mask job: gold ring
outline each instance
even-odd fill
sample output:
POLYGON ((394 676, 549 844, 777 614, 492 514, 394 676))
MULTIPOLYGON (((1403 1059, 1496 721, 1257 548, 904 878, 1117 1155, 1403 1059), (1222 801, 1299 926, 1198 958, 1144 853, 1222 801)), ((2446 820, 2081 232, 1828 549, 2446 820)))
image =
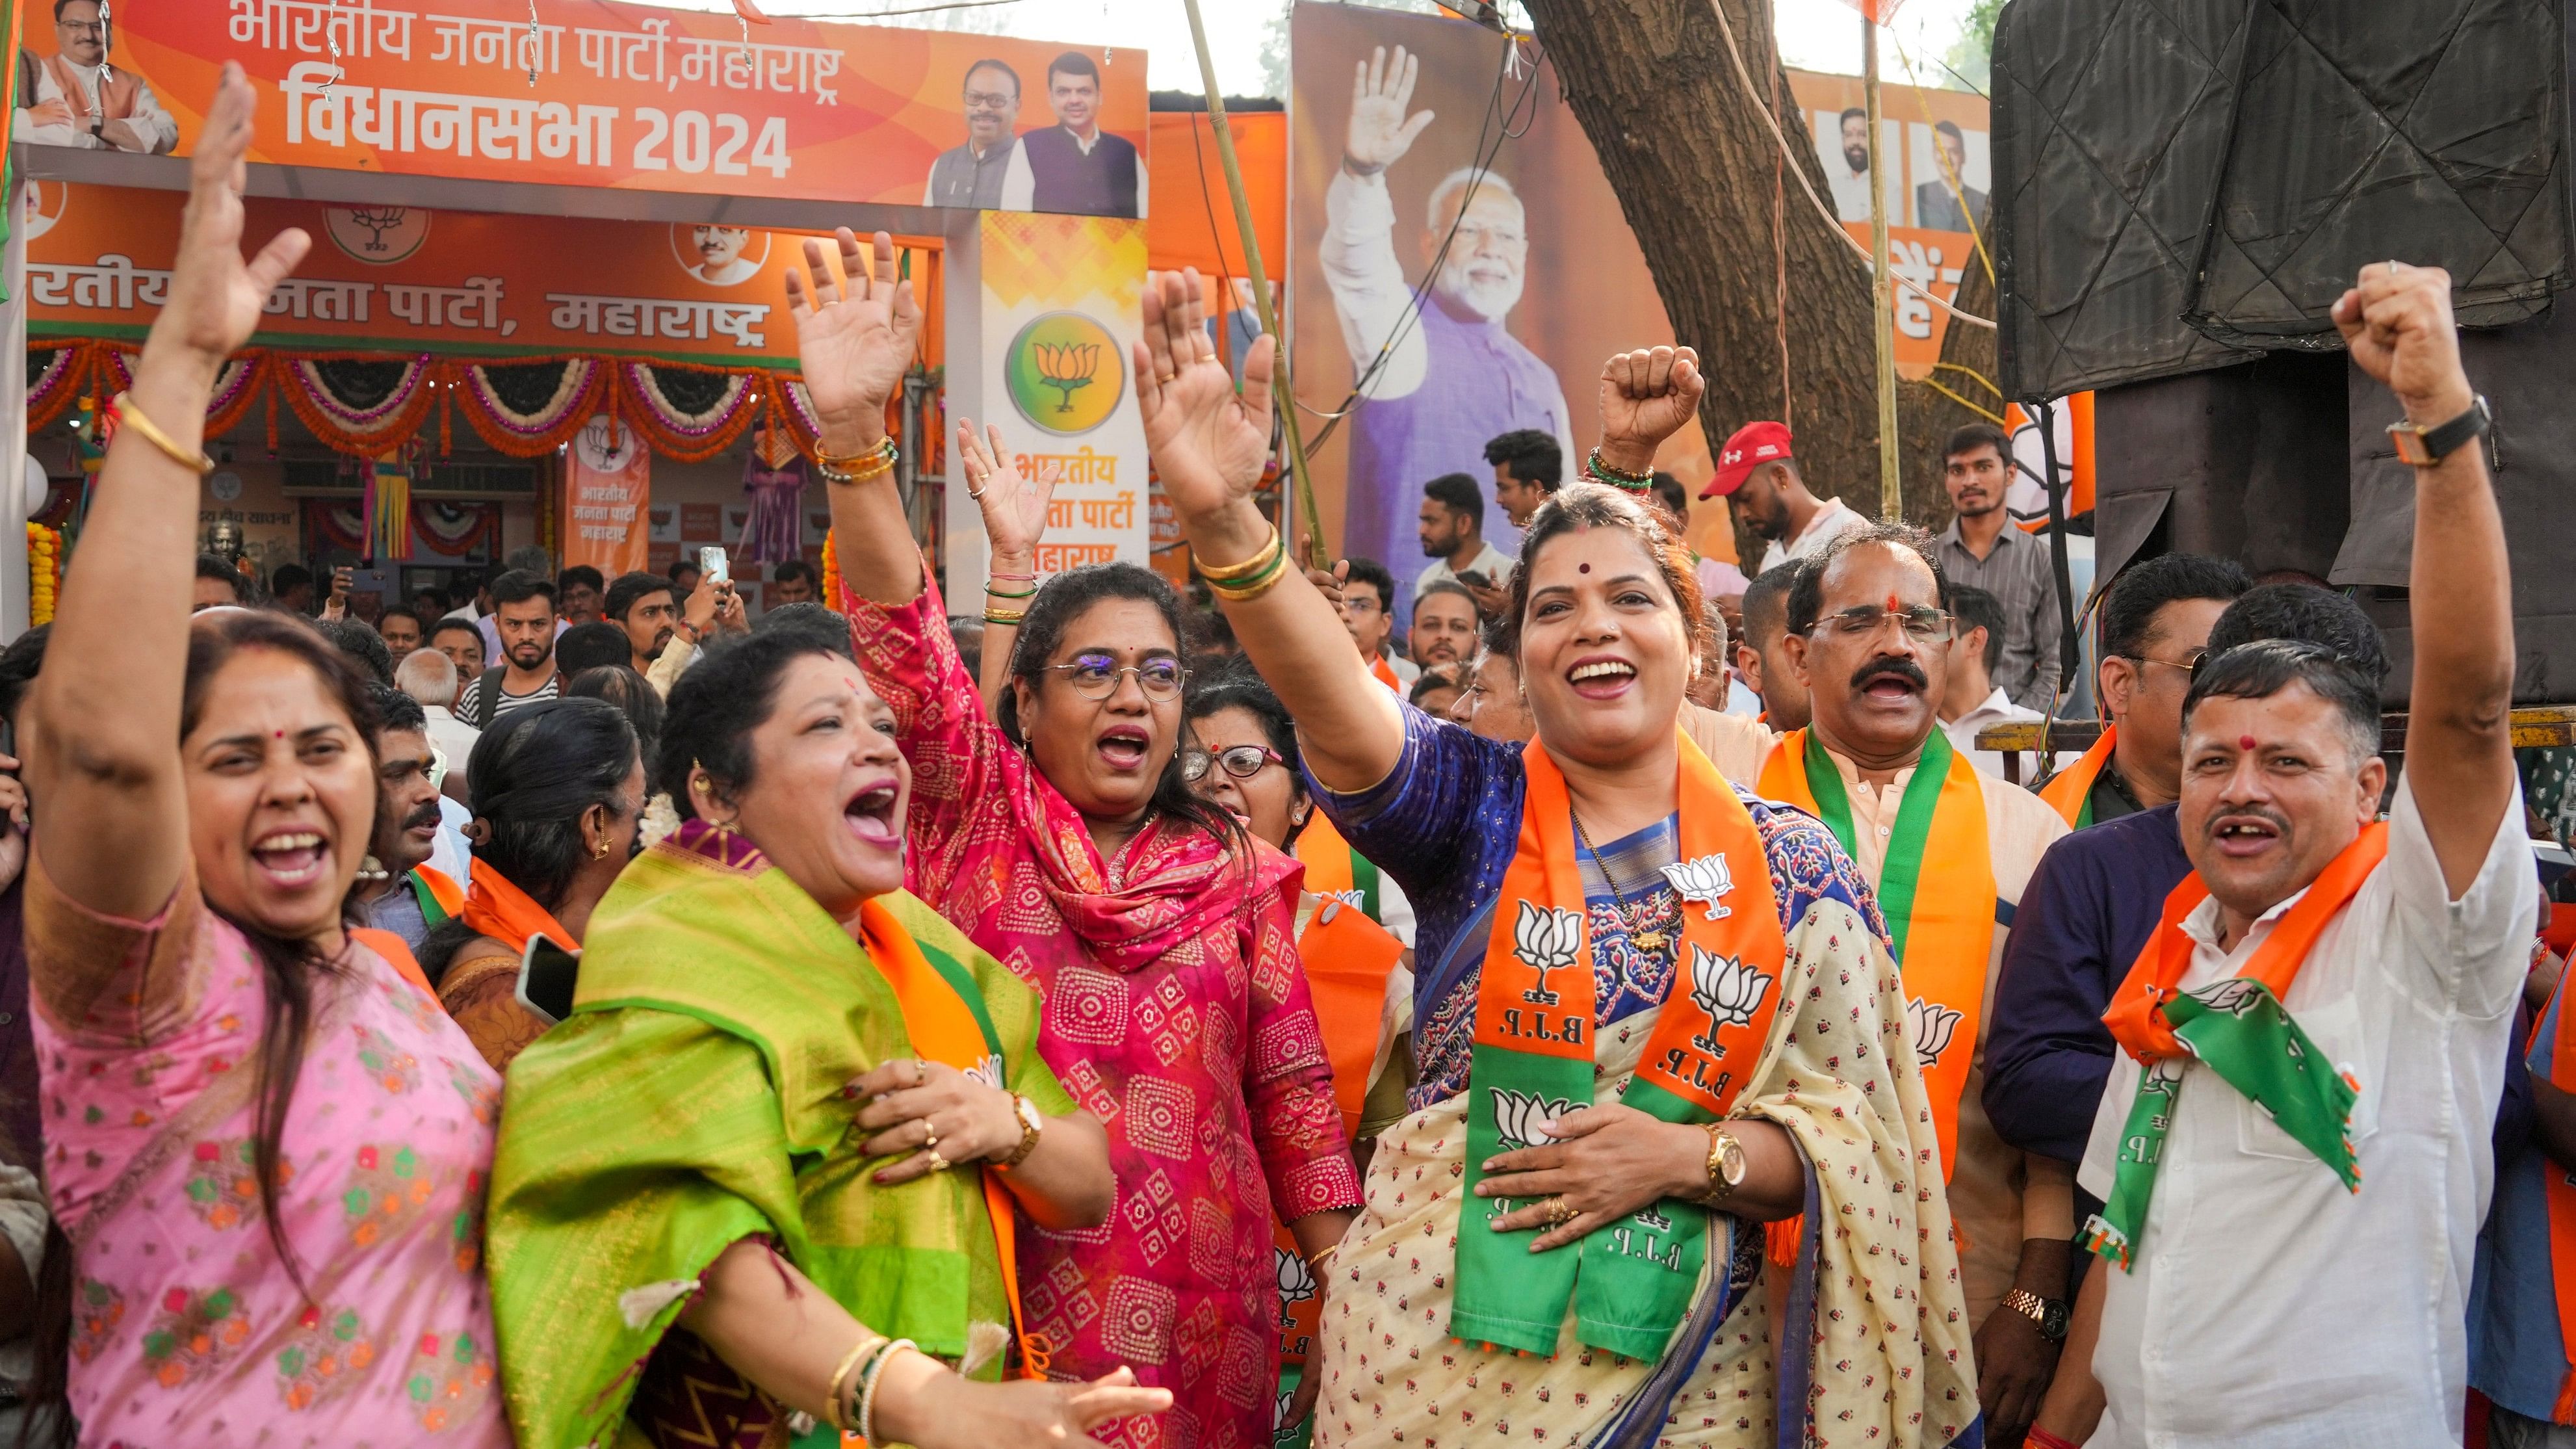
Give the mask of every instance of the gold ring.
POLYGON ((920 1059, 916 1058, 913 1062, 915 1069, 915 1087, 918 1088, 924 1085, 926 1081, 926 1067, 920 1059))
POLYGON ((921 1146, 925 1149, 936 1149, 939 1140, 935 1129, 928 1118, 921 1119, 925 1128, 925 1137, 921 1146))
POLYGON ((930 1170, 935 1173, 942 1173, 950 1170, 953 1165, 934 1149, 927 1152, 930 1170))
POLYGON ((1550 1227, 1558 1227, 1570 1222, 1580 1215, 1579 1211, 1562 1197, 1551 1197, 1544 1205, 1545 1221, 1550 1227))

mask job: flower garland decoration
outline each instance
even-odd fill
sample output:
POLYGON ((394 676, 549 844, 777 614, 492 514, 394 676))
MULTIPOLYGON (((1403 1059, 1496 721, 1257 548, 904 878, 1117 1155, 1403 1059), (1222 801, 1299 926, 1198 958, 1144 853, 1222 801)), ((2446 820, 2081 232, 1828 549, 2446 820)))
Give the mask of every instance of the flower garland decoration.
POLYGON ((763 411, 766 392, 759 373, 629 362, 619 364, 618 418, 639 430, 656 453, 680 462, 702 461, 728 449, 763 411), (713 403, 694 410, 672 396, 659 373, 674 372, 711 380, 721 377, 722 385, 708 388, 713 403))
POLYGON ((94 365, 93 350, 97 344, 67 341, 51 350, 43 367, 30 373, 26 389, 26 426, 31 433, 52 425, 69 409, 94 365))
POLYGON ((456 370, 467 423, 496 451, 515 457, 540 457, 569 442, 600 408, 609 383, 609 369, 596 357, 567 357, 510 363, 464 364, 456 370), (532 410, 521 410, 542 384, 541 367, 558 367, 557 381, 532 410))
POLYGON ((399 446, 417 430, 435 401, 435 389, 429 385, 438 366, 426 355, 396 361, 400 369, 382 398, 367 407, 337 397, 322 367, 327 362, 357 360, 380 362, 390 360, 342 354, 306 354, 289 357, 278 373, 276 391, 283 394, 300 421, 333 449, 362 457, 378 456, 399 446))
POLYGON ((60 532, 39 523, 30 522, 26 527, 30 576, 30 626, 47 624, 53 620, 58 602, 62 571, 60 532))

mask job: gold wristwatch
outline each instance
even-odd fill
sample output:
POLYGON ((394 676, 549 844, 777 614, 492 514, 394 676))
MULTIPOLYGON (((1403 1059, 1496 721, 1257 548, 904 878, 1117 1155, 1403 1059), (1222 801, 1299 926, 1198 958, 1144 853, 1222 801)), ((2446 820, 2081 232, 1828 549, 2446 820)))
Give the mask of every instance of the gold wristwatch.
POLYGON ((997 1171, 1007 1171, 1017 1166, 1029 1156, 1038 1143, 1045 1126, 1045 1119, 1033 1102, 1024 1095, 1013 1093, 1014 1113, 1023 1127, 1023 1135, 1017 1147, 1005 1158, 994 1164, 997 1171))
POLYGON ((2031 1319, 2038 1327, 2044 1338, 2053 1343, 2063 1343, 2068 1330, 2070 1315, 2069 1306, 2064 1301, 2044 1299, 2027 1290, 2015 1288, 2005 1293, 2000 1304, 2031 1319))
POLYGON ((1740 1187, 1747 1173, 1747 1159, 1741 1144, 1733 1134, 1721 1126, 1710 1124, 1705 1127, 1711 1141, 1706 1163, 1707 1184, 1701 1201, 1713 1205, 1723 1203, 1740 1187))

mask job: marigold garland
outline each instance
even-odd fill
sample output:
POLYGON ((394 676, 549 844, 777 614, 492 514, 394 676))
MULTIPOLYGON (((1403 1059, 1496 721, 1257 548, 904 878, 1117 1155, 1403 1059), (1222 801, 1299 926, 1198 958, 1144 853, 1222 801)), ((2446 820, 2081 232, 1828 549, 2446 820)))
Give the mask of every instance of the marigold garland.
POLYGON ((30 578, 30 626, 51 623, 56 613, 62 575, 61 544, 62 535, 56 530, 39 523, 26 524, 30 578))

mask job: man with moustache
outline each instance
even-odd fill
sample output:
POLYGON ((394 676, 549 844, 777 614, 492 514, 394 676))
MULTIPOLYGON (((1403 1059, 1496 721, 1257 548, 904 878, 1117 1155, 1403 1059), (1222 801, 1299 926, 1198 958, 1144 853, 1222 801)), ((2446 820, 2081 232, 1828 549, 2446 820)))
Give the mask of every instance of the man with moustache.
POLYGON ((989 210, 1001 208, 1005 179, 1018 152, 1015 127, 1021 104, 1021 81, 1015 70, 997 58, 977 59, 966 71, 963 83, 963 106, 967 127, 967 142, 937 157, 926 182, 921 205, 989 210))
POLYGON ((1443 580, 1423 587, 1416 595, 1411 626, 1406 640, 1413 661, 1425 671, 1437 665, 1464 665, 1472 658, 1478 642, 1478 614, 1476 602, 1464 585, 1443 580))
POLYGON ((704 224, 691 227, 691 245, 699 259, 698 264, 687 269, 692 276, 708 285, 731 286, 748 279, 758 271, 758 263, 744 256, 749 236, 748 228, 704 224))
POLYGON ((488 729, 498 717, 527 704, 558 697, 561 684, 553 647, 559 624, 555 610, 555 584, 544 576, 512 569, 493 580, 490 590, 496 606, 488 622, 496 632, 503 664, 488 668, 465 689, 455 709, 458 717, 478 729, 488 729))
POLYGON ((368 926, 395 934, 417 953, 429 930, 463 909, 463 892, 457 881, 428 864, 437 847, 442 817, 435 756, 422 706, 407 693, 380 685, 371 690, 380 720, 375 736, 380 799, 368 865, 360 871, 349 896, 368 926))
POLYGON ((598 621, 603 617, 602 606, 605 579, 599 568, 588 565, 575 565, 564 569, 558 577, 558 585, 562 617, 567 629, 598 621))
POLYGON ((1483 536, 1484 496, 1471 474, 1449 473, 1427 482, 1418 515, 1417 535, 1424 555, 1432 560, 1414 579, 1416 598, 1438 583, 1450 583, 1469 587, 1471 603, 1475 602, 1469 575, 1498 597, 1503 596, 1516 562, 1483 536))
POLYGON ((1944 486, 1954 507, 1954 520, 1938 538, 1937 553, 1951 583, 1984 589, 2001 604, 2006 624, 2000 661, 1992 678, 2015 706, 2044 713, 2051 711, 2061 672, 2062 609, 2049 544, 2012 525, 2004 500, 2013 473, 2009 440, 2001 429, 1982 421, 1955 429, 1945 445, 1944 486))
MULTIPOLYGON (((1397 47, 1391 61, 1382 47, 1359 68, 1341 163, 1326 190, 1324 232, 1317 250, 1355 373, 1365 377, 1352 421, 1345 547, 1354 555, 1402 557, 1420 480, 1454 472, 1476 472, 1488 440, 1518 430, 1536 430, 1555 442, 1561 458, 1576 454, 1564 391, 1555 372, 1505 327, 1524 291, 1530 248, 1528 216, 1507 177, 1469 167, 1452 172, 1431 189, 1416 252, 1421 266, 1439 265, 1418 308, 1395 241, 1398 218, 1386 177, 1435 118, 1429 110, 1407 115, 1420 60, 1397 47)), ((1517 546, 1517 535, 1497 530, 1496 542, 1507 553, 1517 546)))
POLYGON ((52 10, 58 50, 32 67, 33 92, 22 91, 12 126, 12 139, 23 142, 163 155, 175 149, 178 125, 138 75, 109 64, 109 13, 104 0, 53 0, 52 10))
POLYGON ((2105 1017, 2121 1046, 2086 1149, 2080 1181, 2107 1204, 2087 1229, 2101 1263, 2085 1278, 2069 1361, 2040 1421, 2049 1443, 2242 1449, 2458 1443, 2466 1386, 2465 1297, 2494 1169, 2490 1132, 2539 903, 2508 723, 2516 657, 2507 546, 2482 440, 2492 425, 2461 364, 2447 272, 2373 262, 2331 310, 2354 366, 2393 395, 2392 451, 2413 470, 2412 683, 2405 764, 2385 821, 2379 690, 2366 673, 2319 644, 2260 640, 2211 657, 2196 673, 2184 705, 2180 836, 2192 865, 2105 1017))
POLYGON ((2031 794, 1981 776, 1940 731, 1936 705, 1944 693, 1952 618, 1946 610, 1947 586, 1929 537, 1909 526, 1878 524, 1839 537, 1798 578, 1789 595, 1782 653, 1808 691, 1813 718, 1781 740, 1762 771, 1759 795, 1801 806, 1825 821, 1877 892, 1908 1001, 1906 1016, 1933 1113, 1961 1247, 1960 1268, 1989 1436, 2014 1443, 2032 1419, 2054 1371, 2066 1321, 2073 1227, 2072 1175, 2066 1165, 2013 1150, 1997 1135, 1980 1102, 1988 1000, 2016 905, 2042 853, 2067 827, 2031 794))
POLYGON ((661 575, 644 570, 621 575, 609 588, 604 608, 609 621, 624 629, 631 654, 629 662, 638 673, 649 673, 673 640, 681 618, 674 600, 672 582, 661 575))

